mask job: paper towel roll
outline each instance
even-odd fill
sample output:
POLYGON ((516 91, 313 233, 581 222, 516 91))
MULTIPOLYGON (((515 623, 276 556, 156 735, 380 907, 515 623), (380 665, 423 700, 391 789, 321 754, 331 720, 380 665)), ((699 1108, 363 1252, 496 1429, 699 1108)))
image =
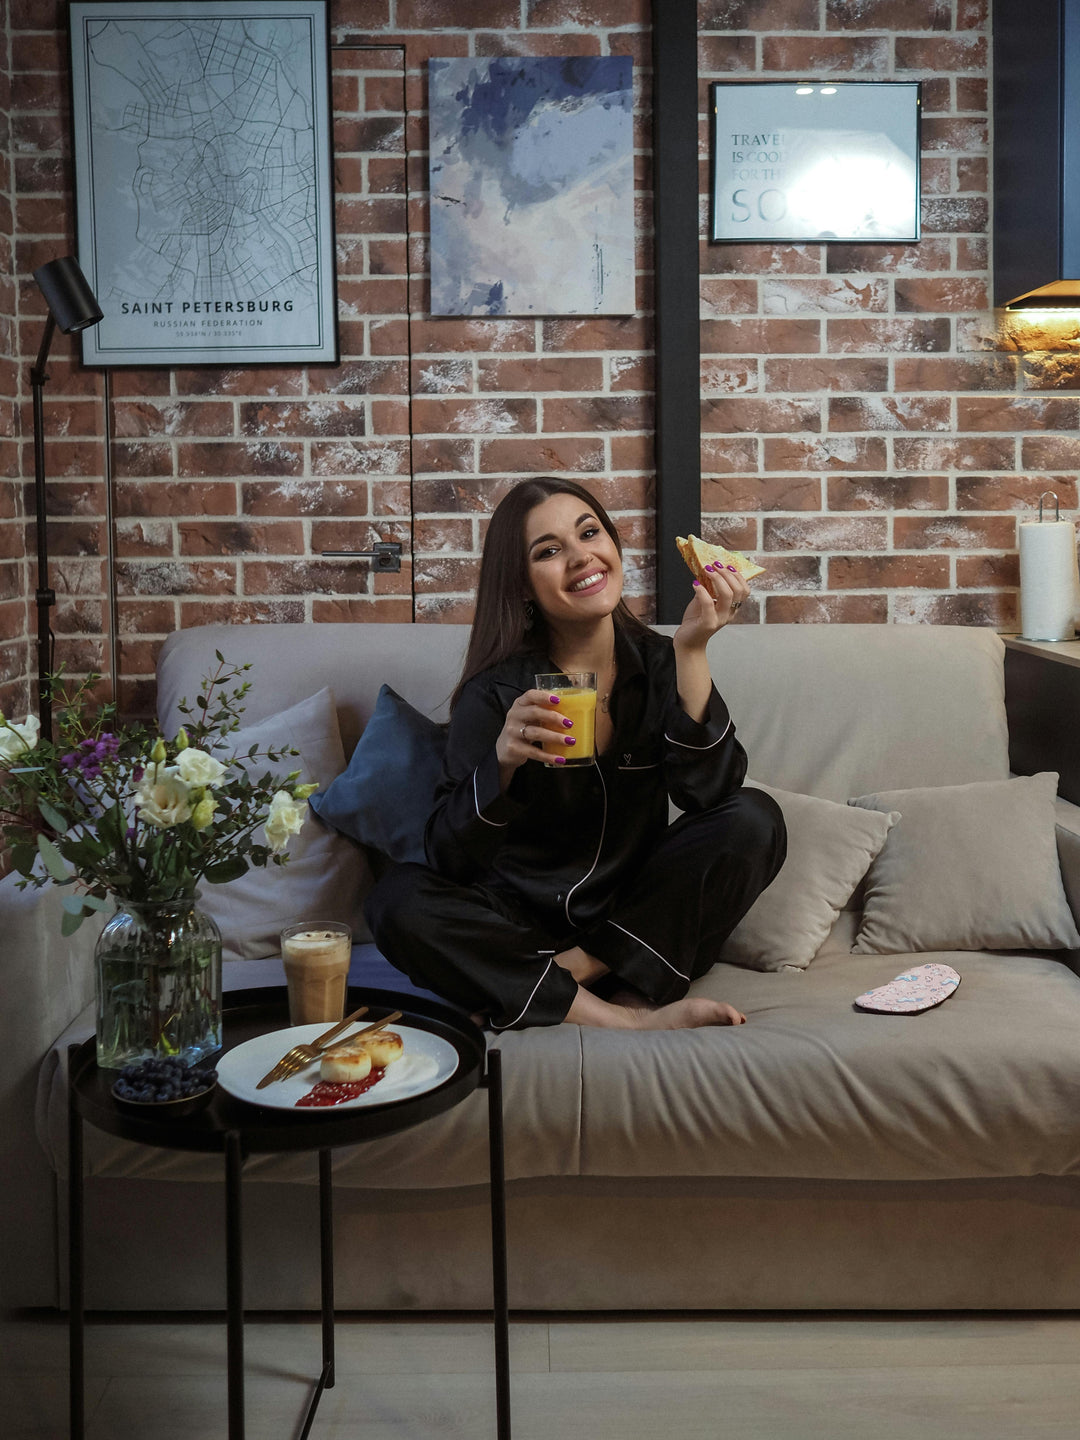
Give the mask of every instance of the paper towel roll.
POLYGON ((1019 527, 1019 548, 1021 595, 1021 637, 1033 640, 1063 640, 1074 638, 1080 591, 1077 561, 1076 534, 1072 521, 1022 522, 1019 527))

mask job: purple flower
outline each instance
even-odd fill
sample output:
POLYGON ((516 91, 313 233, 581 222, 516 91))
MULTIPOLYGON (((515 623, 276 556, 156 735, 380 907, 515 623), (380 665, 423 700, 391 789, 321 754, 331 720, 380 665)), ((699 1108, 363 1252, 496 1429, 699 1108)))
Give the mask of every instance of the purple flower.
POLYGON ((67 770, 71 770, 77 767, 79 762, 77 756, 72 752, 61 757, 60 762, 61 766, 67 770))
POLYGON ((129 826, 126 831, 126 839, 131 840, 136 838, 138 831, 136 826, 129 826))
POLYGON ((132 775, 133 781, 137 784, 141 783, 145 772, 144 767, 140 766, 136 766, 133 770, 132 775))

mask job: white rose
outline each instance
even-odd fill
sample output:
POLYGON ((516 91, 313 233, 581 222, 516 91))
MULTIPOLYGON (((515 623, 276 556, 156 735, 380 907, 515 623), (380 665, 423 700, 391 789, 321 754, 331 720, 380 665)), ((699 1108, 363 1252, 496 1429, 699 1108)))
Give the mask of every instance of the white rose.
POLYGON ((36 746, 38 742, 40 730, 40 720, 35 716, 30 716, 21 724, 4 720, 0 714, 0 763, 8 764, 36 746))
POLYGON ((268 843, 274 852, 280 852, 286 848, 292 835, 299 833, 305 818, 306 802, 295 802, 287 791, 280 790, 272 797, 265 825, 265 829, 268 843))
POLYGON ((214 787, 220 783, 227 770, 227 766, 205 751, 193 747, 182 750, 179 754, 174 768, 187 784, 214 787))
POLYGON ((155 826, 166 828, 182 823, 192 816, 192 807, 189 801, 189 786, 176 772, 176 768, 152 765, 147 768, 135 794, 135 803, 140 819, 155 826))

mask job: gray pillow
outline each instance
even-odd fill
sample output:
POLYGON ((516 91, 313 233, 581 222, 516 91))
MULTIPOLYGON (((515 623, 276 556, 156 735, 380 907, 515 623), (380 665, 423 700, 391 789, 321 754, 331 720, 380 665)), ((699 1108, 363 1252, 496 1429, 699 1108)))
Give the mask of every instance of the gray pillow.
POLYGON ((1064 892, 1057 853, 1055 819, 1057 773, 1047 772, 1035 776, 865 795, 848 802, 853 806, 876 811, 900 812, 900 818, 868 873, 862 922, 852 953, 897 954, 926 951, 1077 948, 1080 938, 1064 892))
POLYGON ((825 940, 837 918, 883 845, 897 816, 858 811, 846 805, 749 781, 751 785, 772 796, 782 808, 788 832, 788 856, 782 869, 726 941, 718 958, 726 962, 768 972, 787 967, 806 968, 825 940))
MULTIPOLYGON (((354 942, 371 939, 361 911, 362 898, 372 882, 368 865, 360 848, 322 823, 309 808, 303 828, 288 844, 289 862, 283 867, 250 868, 242 877, 223 885, 200 884, 198 905, 215 919, 222 933, 225 960, 260 958, 280 954, 279 932, 283 926, 302 920, 339 920, 352 926, 354 942)), ((242 728, 231 738, 238 753, 256 743, 262 751, 269 746, 292 745, 300 751, 300 758, 286 757, 278 764, 265 766, 283 775, 294 769, 302 770, 301 781, 316 780, 326 784, 342 772, 345 762, 336 711, 331 691, 326 687, 308 699, 262 721, 242 728)))

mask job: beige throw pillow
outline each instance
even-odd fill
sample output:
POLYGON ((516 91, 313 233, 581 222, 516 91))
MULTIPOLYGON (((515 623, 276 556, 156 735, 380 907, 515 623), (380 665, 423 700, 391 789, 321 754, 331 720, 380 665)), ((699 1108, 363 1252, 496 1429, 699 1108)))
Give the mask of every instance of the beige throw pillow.
MULTIPOLYGON (((288 846, 289 862, 283 867, 250 868, 242 877, 222 885, 201 884, 199 906, 214 918, 222 932, 224 960, 260 958, 280 954, 279 932, 284 925, 303 920, 338 920, 352 925, 354 942, 370 939, 360 906, 372 878, 360 847, 323 824, 309 807, 305 824, 288 846)), ((325 786, 344 770, 345 762, 335 705, 330 690, 326 687, 312 697, 259 722, 243 728, 230 737, 238 753, 255 744, 262 750, 290 744, 300 751, 299 759, 287 755, 276 766, 266 761, 264 768, 282 775, 299 768, 302 780, 317 780, 325 786)))
POLYGON ((873 860, 884 845, 895 816, 883 815, 749 781, 777 801, 783 812, 788 834, 787 858, 779 874, 757 900, 723 945, 719 958, 726 962, 764 971, 808 966, 873 860))
POLYGON ((1054 808, 1058 775, 1048 772, 1030 777, 864 795, 849 802, 853 807, 901 815, 867 876, 863 917, 853 953, 898 954, 924 951, 1077 948, 1080 938, 1063 889, 1057 852, 1054 808))

